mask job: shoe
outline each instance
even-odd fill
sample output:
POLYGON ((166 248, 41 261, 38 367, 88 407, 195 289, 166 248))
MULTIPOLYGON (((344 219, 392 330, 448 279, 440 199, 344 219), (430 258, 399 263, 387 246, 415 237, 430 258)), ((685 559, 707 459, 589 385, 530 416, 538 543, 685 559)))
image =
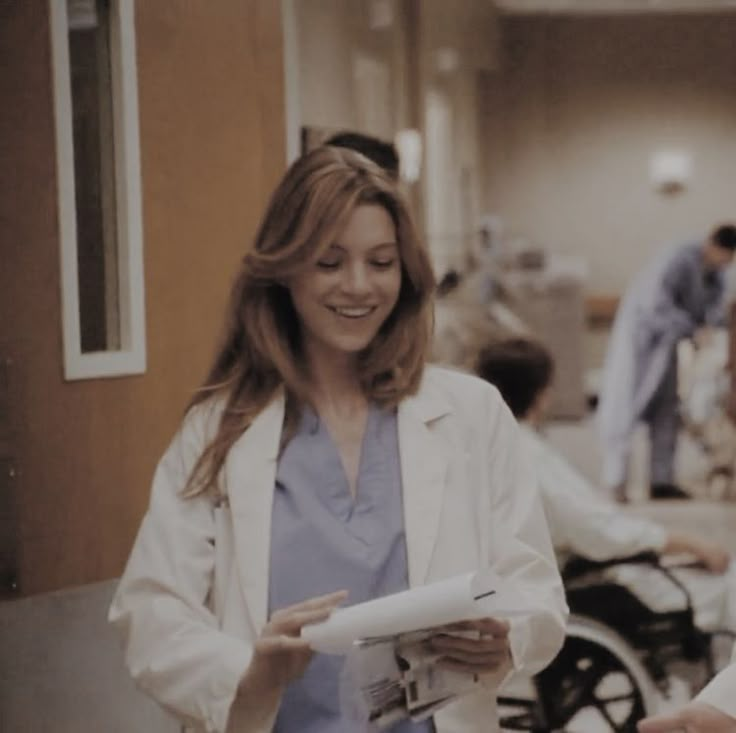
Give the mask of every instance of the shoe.
POLYGON ((650 490, 650 498, 654 500, 665 499, 684 500, 692 498, 691 495, 684 491, 676 485, 671 483, 660 483, 656 484, 652 484, 650 490))

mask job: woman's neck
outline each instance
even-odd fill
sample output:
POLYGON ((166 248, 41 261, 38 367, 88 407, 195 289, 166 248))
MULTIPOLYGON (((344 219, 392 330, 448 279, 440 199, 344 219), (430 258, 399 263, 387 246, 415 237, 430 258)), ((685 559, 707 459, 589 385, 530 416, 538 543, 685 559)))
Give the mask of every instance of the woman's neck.
POLYGON ((329 411, 334 414, 352 413, 363 409, 367 402, 359 381, 355 365, 355 358, 351 355, 344 355, 344 358, 309 358, 310 370, 310 384, 312 399, 319 412, 329 411))

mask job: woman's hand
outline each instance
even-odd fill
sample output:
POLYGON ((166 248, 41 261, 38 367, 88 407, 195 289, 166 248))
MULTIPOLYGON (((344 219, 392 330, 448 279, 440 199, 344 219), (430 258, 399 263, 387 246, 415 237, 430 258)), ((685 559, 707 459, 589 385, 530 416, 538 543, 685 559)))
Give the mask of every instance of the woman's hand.
POLYGON ((734 733, 736 729, 736 720, 713 707, 704 703, 692 702, 683 708, 679 713, 654 716, 641 721, 638 725, 638 733, 734 733))
POLYGON ((241 691, 258 696, 279 693, 289 683, 303 674, 312 656, 312 652, 307 642, 300 638, 301 627, 326 620, 337 606, 347 598, 347 591, 338 591, 329 594, 313 598, 274 612, 254 646, 254 653, 249 666, 241 682, 241 691))
POLYGON ((491 618, 465 621, 448 625, 442 628, 448 633, 440 633, 432 637, 429 643, 434 651, 443 655, 439 664, 450 669, 471 674, 485 674, 495 671, 510 658, 510 647, 508 638, 509 626, 507 622, 491 618), (477 639, 451 635, 459 631, 463 632, 474 631, 478 633, 477 639))

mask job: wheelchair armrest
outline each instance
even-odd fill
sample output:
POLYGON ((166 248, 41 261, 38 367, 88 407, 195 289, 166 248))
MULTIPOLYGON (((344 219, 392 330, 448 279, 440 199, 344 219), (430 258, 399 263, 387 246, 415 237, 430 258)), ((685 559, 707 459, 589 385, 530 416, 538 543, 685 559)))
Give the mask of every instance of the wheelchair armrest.
POLYGON ((689 590, 683 583, 672 571, 676 569, 695 565, 682 564, 669 566, 663 563, 659 555, 653 551, 646 551, 629 556, 617 557, 601 561, 597 561, 574 555, 567 561, 561 571, 561 576, 566 587, 574 584, 577 579, 594 572, 621 565, 630 565, 634 564, 645 565, 655 568, 668 579, 671 584, 676 587, 683 597, 685 606, 692 617, 693 611, 692 597, 689 590))
POLYGON ((632 555, 617 557, 599 561, 575 555, 569 558, 562 569, 561 574, 564 581, 571 581, 581 576, 591 572, 597 571, 624 564, 643 564, 660 567, 661 566, 660 559, 656 552, 650 551, 646 551, 632 555))

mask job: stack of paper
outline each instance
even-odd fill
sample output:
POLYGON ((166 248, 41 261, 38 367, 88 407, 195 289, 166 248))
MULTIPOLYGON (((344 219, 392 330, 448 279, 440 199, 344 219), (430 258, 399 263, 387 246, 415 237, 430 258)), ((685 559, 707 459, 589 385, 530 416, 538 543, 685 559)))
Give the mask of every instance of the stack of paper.
POLYGON ((343 678, 343 705, 352 719, 372 722, 380 729, 408 717, 418 721, 431 716, 436 710, 460 696, 476 690, 482 682, 478 675, 454 671, 437 664, 440 656, 428 643, 432 636, 450 633, 479 636, 477 632, 449 632, 442 627, 456 622, 490 617, 502 620, 527 613, 523 599, 506 586, 497 574, 490 570, 470 573, 335 611, 327 621, 303 628, 302 635, 317 652, 347 655, 343 678))

